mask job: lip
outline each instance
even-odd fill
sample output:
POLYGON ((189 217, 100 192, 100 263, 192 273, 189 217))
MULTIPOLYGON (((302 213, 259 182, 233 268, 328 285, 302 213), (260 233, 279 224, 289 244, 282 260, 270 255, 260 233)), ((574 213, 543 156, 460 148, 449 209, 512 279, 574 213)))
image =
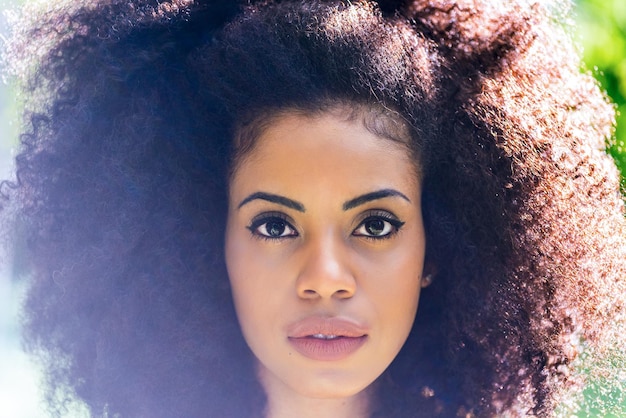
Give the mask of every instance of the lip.
POLYGON ((328 318, 326 317, 312 316, 291 324, 287 329, 288 341, 299 353, 308 358, 319 361, 338 361, 346 358, 359 349, 368 339, 367 327, 353 320, 335 317, 328 318))

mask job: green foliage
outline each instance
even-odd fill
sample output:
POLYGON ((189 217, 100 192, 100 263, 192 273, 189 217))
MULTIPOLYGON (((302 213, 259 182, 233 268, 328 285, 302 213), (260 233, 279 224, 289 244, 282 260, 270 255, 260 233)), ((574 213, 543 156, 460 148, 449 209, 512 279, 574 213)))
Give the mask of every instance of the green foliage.
POLYGON ((622 173, 622 182, 623 190, 626 191, 626 31, 626 0, 577 0, 577 22, 581 42, 584 49, 584 58, 588 68, 592 71, 594 76, 598 79, 608 95, 616 105, 618 113, 615 139, 610 143, 609 152, 614 158, 622 173))

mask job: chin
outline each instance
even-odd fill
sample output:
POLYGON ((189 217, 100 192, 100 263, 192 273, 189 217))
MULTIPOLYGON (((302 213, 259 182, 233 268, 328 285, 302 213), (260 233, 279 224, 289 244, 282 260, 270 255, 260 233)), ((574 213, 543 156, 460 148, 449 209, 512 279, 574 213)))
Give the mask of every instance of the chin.
POLYGON ((356 381, 338 376, 323 376, 315 378, 307 379, 298 382, 298 386, 293 389, 302 396, 317 399, 338 399, 349 398, 360 394, 366 391, 372 384, 374 380, 360 381, 356 381))

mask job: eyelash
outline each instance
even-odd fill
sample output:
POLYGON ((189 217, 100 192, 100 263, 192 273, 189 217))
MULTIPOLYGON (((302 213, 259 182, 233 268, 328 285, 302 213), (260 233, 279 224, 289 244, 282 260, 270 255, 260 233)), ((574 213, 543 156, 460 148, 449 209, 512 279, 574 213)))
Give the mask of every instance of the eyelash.
POLYGON ((259 215, 252 219, 251 224, 247 227, 250 231, 253 237, 273 241, 288 238, 293 238, 300 235, 289 221, 286 215, 280 212, 267 212, 259 215), (267 225, 271 222, 281 223, 285 228, 290 229, 292 233, 285 235, 273 236, 265 234, 258 230, 264 225, 267 233, 267 225))
MULTIPOLYGON (((388 212, 381 210, 374 210, 365 213, 364 218, 354 230, 351 235, 373 240, 381 240, 391 238, 399 232, 404 223, 388 212), (365 228, 367 222, 379 221, 383 222, 383 232, 390 227, 391 230, 383 235, 369 235, 365 233, 357 233, 358 229, 365 228)), ((269 212, 256 216, 247 228, 254 237, 271 241, 297 237, 299 234, 286 215, 280 212, 269 212), (285 231, 283 230, 280 236, 269 236, 268 225, 272 222, 279 224, 286 230, 292 231, 286 235, 282 235, 285 231), (265 225, 265 234, 259 230, 265 225)))
POLYGON ((354 236, 362 237, 367 239, 378 240, 390 239, 398 233, 405 223, 401 221, 389 212, 381 210, 373 210, 365 213, 365 217, 354 230, 352 234, 354 236), (364 228, 366 223, 374 221, 381 221, 388 224, 383 226, 386 230, 390 226, 391 230, 383 235, 366 235, 357 233, 358 229, 364 228))

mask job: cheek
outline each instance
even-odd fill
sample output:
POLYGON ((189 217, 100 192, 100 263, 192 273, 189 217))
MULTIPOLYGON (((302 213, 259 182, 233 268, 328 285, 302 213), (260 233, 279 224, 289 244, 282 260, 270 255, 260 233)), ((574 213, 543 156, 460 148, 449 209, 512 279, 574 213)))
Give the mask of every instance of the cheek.
POLYGON ((260 298, 265 294, 271 294, 273 289, 279 291, 275 287, 280 281, 286 266, 284 256, 277 252, 264 250, 257 240, 252 239, 244 233, 227 237, 225 249, 226 265, 231 286, 235 297, 241 299, 260 298))
POLYGON ((240 325, 244 328, 249 317, 253 317, 245 308, 251 305, 247 301, 252 298, 255 292, 253 287, 256 282, 252 276, 254 271, 253 263, 245 262, 241 262, 246 259, 246 254, 249 253, 245 241, 233 231, 232 225, 227 225, 227 231, 225 243, 225 260, 227 268, 228 276, 230 282, 232 295, 240 325))
POLYGON ((408 332, 413 322, 416 313, 421 289, 420 278, 423 270, 424 254, 424 245, 422 241, 403 240, 395 250, 384 254, 364 256, 360 261, 365 267, 367 280, 362 280, 362 286, 370 296, 375 309, 379 316, 389 323, 396 324, 396 328, 408 332))
POLYGON ((419 299, 421 287, 419 281, 421 269, 421 263, 415 263, 412 260, 406 263, 398 264, 382 273, 381 280, 373 294, 377 301, 378 309, 384 317, 396 324, 410 327, 415 317, 419 299))
POLYGON ((266 328, 275 318, 277 314, 275 307, 279 306, 286 290, 280 283, 286 282, 285 277, 285 268, 281 269, 277 254, 268 254, 259 250, 259 243, 248 236, 246 230, 238 234, 227 232, 225 251, 226 263, 234 303, 239 323, 245 337, 249 339, 256 330, 266 328))

